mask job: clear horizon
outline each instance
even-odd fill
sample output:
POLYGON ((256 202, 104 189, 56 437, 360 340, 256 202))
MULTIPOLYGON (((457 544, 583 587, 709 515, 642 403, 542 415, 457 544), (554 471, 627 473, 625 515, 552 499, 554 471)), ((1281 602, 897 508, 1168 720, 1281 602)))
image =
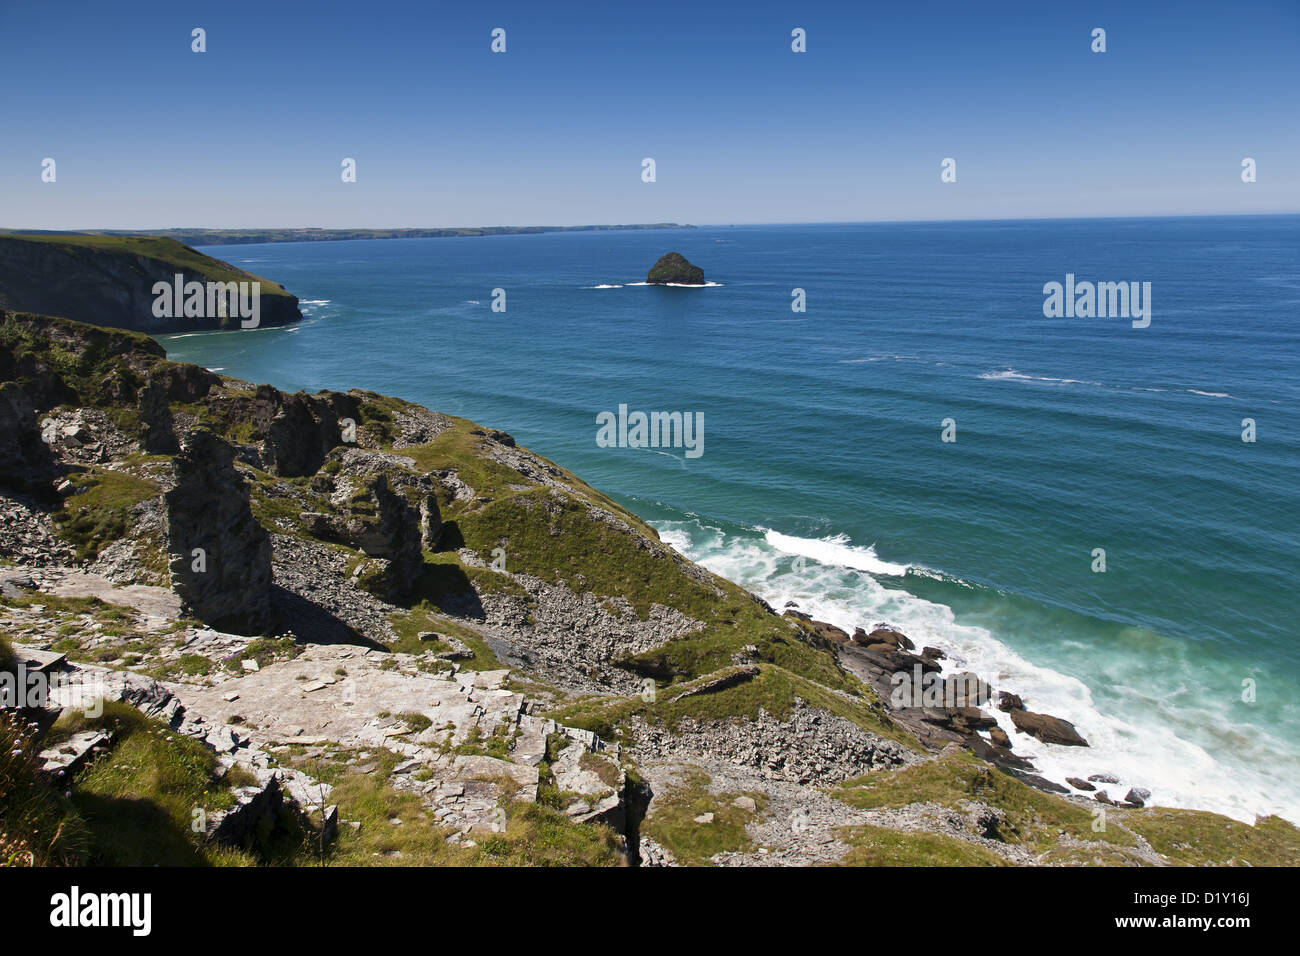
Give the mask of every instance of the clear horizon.
POLYGON ((343 5, 201 4, 179 11, 158 0, 143 0, 124 9, 87 3, 0 9, 0 47, 14 91, 0 107, 0 213, 4 226, 37 229, 271 228, 265 222, 310 222, 318 228, 438 228, 429 222, 584 224, 662 222, 736 225, 1285 214, 1300 213, 1300 57, 1300 7, 1284 0, 1255 0, 1229 9, 1207 2, 1183 4, 1174 18, 1160 3, 1103 3, 1051 7, 1017 1, 987 12, 950 0, 915 11, 883 5, 711 5, 693 10, 690 25, 661 22, 640 9, 574 2, 561 15, 513 2, 482 12, 399 2, 372 16, 343 5), (492 53, 492 30, 506 29, 506 52, 492 53), (941 182, 942 161, 956 160, 956 182, 941 182), (1241 162, 1256 160, 1257 181, 1242 182, 1241 162), (356 160, 356 182, 342 182, 342 162, 356 160), (795 28, 806 30, 806 52, 791 50, 795 28), (642 181, 642 160, 655 159, 655 182, 642 181), (45 159, 55 160, 55 181, 41 181, 45 159), (1092 51, 1097 28, 1105 29, 1106 51, 1092 51), (204 29, 204 52, 193 51, 195 28, 204 29))
MULTIPOLYGON (((580 223, 492 223, 409 226, 377 226, 257 225, 230 227, 202 225, 136 227, 98 226, 52 229, 37 227, 0 227, 0 231, 16 233, 65 232, 70 234, 98 232, 131 232, 207 230, 224 231, 272 231, 305 230, 336 231, 361 230, 366 231, 464 229, 569 229, 592 228, 613 230, 643 227, 650 232, 655 224, 616 222, 589 222, 580 223)), ((899 225, 992 222, 1083 221, 1279 217, 1300 216, 1299 210, 1256 213, 1181 213, 1161 215, 1074 216, 1070 217, 1043 216, 997 217, 962 219, 755 221, 679 223, 668 224, 663 231, 673 228, 705 229, 710 228, 802 226, 899 225)), ((495 238, 490 236, 464 238, 495 238)))

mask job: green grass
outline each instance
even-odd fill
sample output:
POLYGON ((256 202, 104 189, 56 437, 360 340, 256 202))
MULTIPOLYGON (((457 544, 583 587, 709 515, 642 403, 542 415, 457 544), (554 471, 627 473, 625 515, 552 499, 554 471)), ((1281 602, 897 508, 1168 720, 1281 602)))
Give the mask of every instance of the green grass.
POLYGON ((136 610, 127 606, 110 603, 95 597, 66 597, 43 592, 11 597, 0 596, 0 605, 19 607, 41 607, 45 615, 60 621, 88 616, 107 628, 116 625, 128 625, 136 620, 136 610))
MULTIPOLYGON (((31 607, 40 605, 48 634, 53 640, 49 649, 66 655, 70 661, 106 664, 125 658, 125 664, 141 664, 153 659, 168 643, 174 643, 176 631, 195 624, 193 620, 181 618, 160 629, 148 630, 139 627, 137 612, 131 608, 102 601, 98 598, 64 597, 40 592, 13 598, 0 598, 0 606, 31 607)), ((174 664, 159 663, 147 672, 151 675, 164 678, 177 672, 174 664)))
POLYGON ((386 778, 397 758, 386 752, 380 757, 381 767, 371 774, 342 774, 330 799, 337 803, 341 821, 359 822, 359 829, 343 822, 337 845, 326 854, 327 866, 487 866, 613 866, 622 863, 616 835, 607 827, 575 824, 560 811, 535 804, 505 802, 506 826, 503 832, 471 831, 471 838, 479 845, 469 848, 446 842, 453 831, 438 824, 429 810, 416 795, 394 790, 386 778))
POLYGON ((955 837, 925 832, 902 832, 881 827, 867 825, 848 828, 841 832, 840 838, 853 847, 838 863, 842 866, 906 866, 929 867, 967 866, 1007 866, 1008 862, 990 849, 955 837))
POLYGON ((15 381, 35 396, 45 396, 46 403, 71 407, 89 406, 103 408, 110 419, 125 432, 132 433, 139 423, 133 397, 143 383, 142 369, 164 359, 164 349, 145 333, 90 325, 62 318, 0 310, 0 350, 9 352, 15 370, 31 369, 31 373, 15 373, 15 381))
POLYGON ((714 793, 709 790, 710 777, 704 772, 693 767, 680 785, 664 794, 657 795, 651 805, 650 813, 641 825, 641 832, 672 852, 678 862, 685 865, 712 865, 709 859, 717 853, 746 851, 753 846, 746 826, 760 818, 766 802, 765 795, 758 793, 714 793), (743 794, 755 799, 757 810, 750 812, 732 805, 732 801, 743 794), (696 823, 696 818, 708 813, 713 813, 713 821, 706 823, 696 823))
POLYGON ((1123 825, 1144 838, 1174 865, 1190 866, 1197 865, 1223 866, 1227 865, 1278 866, 1300 866, 1300 829, 1277 816, 1270 816, 1251 825, 1209 812, 1163 808, 1147 808, 1139 811, 1125 811, 1123 825))
POLYGON ((1006 813, 1007 824, 997 836, 1006 843, 1021 845, 1039 854, 1057 848, 1061 832, 1079 841, 1135 848, 1137 840, 1121 827, 1107 826, 1104 832, 1093 832, 1093 809, 1030 787, 964 751, 955 751, 903 769, 882 773, 874 773, 847 781, 832 790, 833 795, 851 805, 863 809, 896 808, 915 803, 932 803, 959 810, 969 801, 979 801, 1006 813))
POLYGON ((627 600, 639 616, 646 619, 653 604, 672 607, 704 625, 661 646, 617 663, 636 672, 664 680, 696 677, 729 664, 735 654, 750 643, 758 647, 759 658, 833 688, 853 690, 862 686, 839 667, 831 650, 813 645, 793 624, 769 612, 741 588, 714 575, 693 576, 686 561, 657 543, 657 534, 610 503, 538 487, 462 511, 453 519, 459 539, 489 563, 496 548, 505 550, 505 569, 512 574, 526 573, 582 593, 627 600), (600 507, 627 523, 620 528, 591 515, 592 507, 600 507))
POLYGON ((1007 843, 1027 847, 1044 863, 1114 865, 1144 862, 1137 852, 1139 835, 1173 865, 1222 865, 1233 862, 1254 865, 1297 865, 1300 861, 1300 829, 1274 816, 1253 827, 1210 812, 1159 808, 1131 809, 1105 806, 1105 827, 1099 833, 1092 828, 1101 805, 1082 804, 1034 789, 965 752, 954 752, 899 771, 872 774, 845 782, 830 792, 848 804, 864 809, 895 808, 925 801, 960 810, 965 802, 977 800, 1006 813, 1008 824, 998 836, 1007 843), (1060 836, 1071 838, 1064 846, 1060 836))
POLYGON ((647 702, 640 697, 626 698, 593 697, 548 711, 548 716, 566 725, 589 730, 610 740, 631 717, 639 717, 649 722, 674 728, 686 717, 700 722, 738 718, 755 719, 760 710, 779 720, 790 715, 796 698, 850 721, 865 731, 893 740, 915 750, 921 750, 921 744, 886 716, 869 692, 857 697, 836 693, 823 686, 775 665, 763 664, 756 678, 716 692, 700 694, 673 701, 673 696, 727 672, 730 668, 694 681, 659 690, 654 701, 647 702))
POLYGON ((227 669, 237 673, 242 673, 243 669, 240 662, 247 659, 258 664, 260 669, 277 662, 296 658, 302 651, 302 647, 290 636, 278 638, 258 638, 252 641, 240 652, 227 662, 227 669))
POLYGON ((178 271, 200 273, 207 281, 260 281, 262 295, 284 296, 289 295, 280 284, 241 270, 225 262, 203 254, 174 239, 156 236, 103 236, 89 235, 0 233, 0 239, 14 239, 54 246, 65 252, 80 255, 108 254, 138 256, 155 259, 178 271))
POLYGON ((432 724, 432 720, 426 715, 422 713, 414 711, 405 711, 397 714, 396 717, 409 727, 412 733, 417 734, 429 728, 432 724))
POLYGON ((388 618, 400 639, 389 647, 392 651, 420 655, 448 649, 448 645, 438 641, 420 641, 417 635, 421 632, 438 632, 457 638, 467 645, 474 654, 473 658, 457 662, 462 670, 480 671, 502 669, 502 664, 479 633, 462 623, 441 614, 436 606, 422 601, 408 611, 392 613, 388 618))
POLYGON ((87 837, 84 823, 64 795, 52 788, 38 775, 39 753, 45 744, 36 742, 36 728, 25 722, 20 712, 0 709, 0 866, 41 866, 74 865, 82 862, 86 853, 87 837))
POLYGON ((133 513, 135 506, 159 494, 161 490, 157 483, 122 471, 98 468, 71 478, 78 491, 66 499, 61 510, 54 515, 58 535, 75 547, 78 560, 91 560, 108 544, 127 535, 137 521, 133 513))
POLYGON ((532 600, 528 592, 511 577, 493 570, 467 565, 453 552, 430 553, 425 551, 423 573, 416 585, 413 600, 417 603, 422 601, 439 608, 448 598, 459 597, 471 590, 477 594, 494 593, 518 597, 531 604, 532 600))
POLYGON ((113 730, 117 738, 111 749, 78 775, 72 785, 71 804, 86 830, 85 863, 108 866, 182 866, 275 863, 276 853, 291 855, 297 850, 293 839, 285 846, 270 842, 253 853, 206 844, 192 828, 196 810, 208 813, 229 808, 236 802, 230 786, 248 782, 240 773, 219 781, 215 754, 203 744, 149 718, 128 705, 107 702, 102 715, 93 719, 78 711, 61 717, 51 732, 49 747, 79 731, 94 727, 113 730))

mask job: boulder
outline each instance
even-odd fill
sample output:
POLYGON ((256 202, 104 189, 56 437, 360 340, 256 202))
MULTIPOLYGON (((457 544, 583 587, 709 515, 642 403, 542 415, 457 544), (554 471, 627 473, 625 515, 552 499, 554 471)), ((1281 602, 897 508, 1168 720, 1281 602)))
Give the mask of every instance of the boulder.
POLYGON ((861 642, 867 644, 886 643, 910 651, 915 649, 914 643, 902 633, 890 627, 878 624, 866 636, 866 640, 861 642))
POLYGON ((835 644, 847 644, 850 640, 850 635, 843 630, 829 623, 815 620, 811 620, 807 622, 819 636, 835 644))
POLYGON ((960 672, 945 679, 944 694, 945 702, 957 707, 980 707, 990 702, 992 695, 992 688, 977 675, 971 672, 960 672))
POLYGON ((1137 807, 1143 807, 1152 795, 1148 789, 1134 787, 1129 790, 1124 799, 1127 804, 1137 807))
POLYGON ((968 734, 978 730, 996 728, 996 720, 977 707, 945 707, 941 708, 927 707, 922 709, 922 719, 930 723, 945 727, 962 734, 968 734))
POLYGON ((998 709, 1004 712, 1010 712, 1014 710, 1024 710, 1024 705, 1022 700, 1018 695, 1005 691, 1001 691, 998 695, 998 709))
POLYGON ((1087 742, 1077 731, 1072 723, 1058 717, 1013 709, 1008 712, 1017 730, 1031 735, 1045 743, 1069 746, 1088 746, 1087 742))
POLYGON ((1092 792, 1096 791, 1096 787, 1092 784, 1084 780, 1074 777, 1067 777, 1066 782, 1076 789, 1085 792, 1092 792))
POLYGON ((870 645, 859 652, 871 664, 885 672, 907 671, 911 673, 914 667, 919 665, 924 673, 942 671, 941 665, 934 661, 927 660, 907 652, 891 644, 880 643, 870 645))

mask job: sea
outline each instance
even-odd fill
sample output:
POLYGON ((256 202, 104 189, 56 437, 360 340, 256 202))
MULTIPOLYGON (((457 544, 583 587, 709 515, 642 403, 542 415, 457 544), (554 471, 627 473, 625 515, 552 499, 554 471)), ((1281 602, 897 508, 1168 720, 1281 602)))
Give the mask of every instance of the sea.
POLYGON ((1112 798, 1141 786, 1155 805, 1211 809, 1248 822, 1272 812, 1300 823, 1300 604, 1294 591, 1300 548, 1300 216, 744 226, 222 246, 202 250, 280 283, 301 298, 305 321, 290 327, 160 336, 171 358, 289 390, 370 388, 507 431, 520 443, 573 471, 647 520, 681 553, 782 607, 788 603, 847 630, 886 622, 948 655, 948 670, 970 669, 1037 710, 1072 720, 1090 747, 1059 747, 1012 735, 1045 777, 1113 775, 1112 798), (598 442, 598 417, 678 411, 701 427, 697 449, 598 442), (1121 283, 1140 294, 1147 318, 1045 308, 1051 284, 1121 283), (706 288, 645 286, 647 269, 670 250, 704 269, 706 288))

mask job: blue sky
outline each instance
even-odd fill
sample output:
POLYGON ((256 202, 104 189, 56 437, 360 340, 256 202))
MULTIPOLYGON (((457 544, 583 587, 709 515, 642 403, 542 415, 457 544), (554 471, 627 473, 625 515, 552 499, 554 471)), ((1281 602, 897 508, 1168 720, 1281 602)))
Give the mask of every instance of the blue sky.
POLYGON ((358 227, 643 222, 738 223, 1300 212, 1300 0, 1182 3, 1127 2, 709 3, 168 2, 0 2, 0 60, 6 71, 0 114, 0 226, 41 228, 122 228, 282 226, 358 227), (1258 182, 1242 184, 1239 164, 1248 155, 1258 162, 1258 182), (940 183, 940 161, 957 159, 957 183, 940 183), (358 182, 340 182, 342 158, 357 159, 358 182), (1107 53, 1090 52, 1092 28, 1107 29, 1107 53), (207 53, 190 52, 193 27, 207 29, 207 53), (492 28, 506 29, 507 53, 490 52, 492 28), (808 52, 792 53, 790 31, 806 28, 808 52), (657 182, 641 182, 642 157, 656 159, 657 182), (57 161, 57 183, 39 180, 44 157, 57 161))

